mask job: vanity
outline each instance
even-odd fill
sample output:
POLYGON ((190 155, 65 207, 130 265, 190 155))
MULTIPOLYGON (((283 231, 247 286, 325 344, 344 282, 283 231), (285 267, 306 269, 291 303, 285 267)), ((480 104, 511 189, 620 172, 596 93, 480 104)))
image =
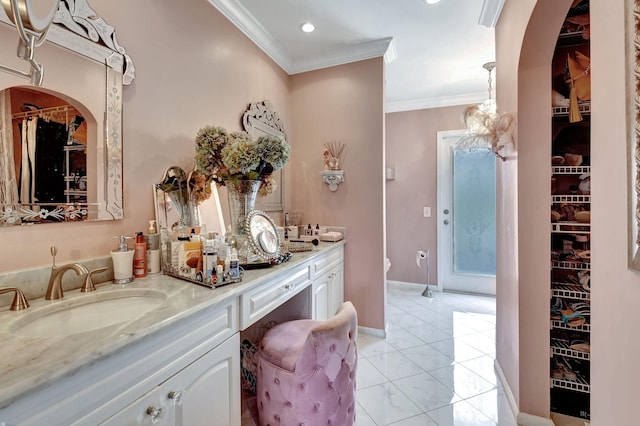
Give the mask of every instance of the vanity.
POLYGON ((343 271, 344 241, 336 243, 322 243, 312 251, 296 253, 288 262, 271 268, 245 271, 243 281, 212 290, 161 274, 150 275, 127 285, 103 284, 93 293, 70 291, 59 301, 32 300, 30 308, 21 312, 10 311, 3 307, 0 321, 0 424, 59 425, 134 424, 241 425, 241 363, 240 346, 245 334, 269 322, 279 322, 301 318, 325 319, 333 315, 343 300, 343 271), (49 313, 54 304, 83 305, 83 297, 90 301, 97 318, 116 316, 115 323, 94 329, 86 324, 64 331, 65 320, 52 315, 46 333, 24 326, 26 322, 39 320, 40 312, 49 313), (138 317, 119 322, 117 303, 139 298, 138 317))

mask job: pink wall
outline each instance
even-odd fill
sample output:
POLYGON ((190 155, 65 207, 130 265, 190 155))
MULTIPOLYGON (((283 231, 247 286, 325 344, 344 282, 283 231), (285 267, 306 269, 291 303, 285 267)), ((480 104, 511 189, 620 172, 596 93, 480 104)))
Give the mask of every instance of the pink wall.
POLYGON ((544 0, 535 4, 509 3, 504 11, 497 29, 498 99, 500 110, 517 112, 517 156, 512 156, 498 171, 499 224, 517 223, 517 229, 498 227, 498 289, 497 358, 518 401, 521 411, 541 417, 549 417, 549 253, 550 245, 549 222, 549 195, 551 144, 551 126, 549 109, 551 104, 551 61, 559 30, 570 4, 570 0, 556 1, 544 0), (517 255, 513 256, 513 244, 517 241, 517 255), (517 165, 508 164, 517 161, 517 165))
POLYGON ((295 143, 292 150, 292 175, 296 178, 290 186, 292 193, 291 209, 303 210, 305 223, 320 223, 347 226, 347 242, 345 248, 345 299, 352 301, 358 310, 360 326, 378 329, 384 328, 384 181, 383 167, 384 155, 384 101, 383 88, 384 66, 382 57, 355 63, 292 76, 292 107, 295 119, 291 126, 295 143), (345 179, 336 192, 331 192, 321 180, 323 144, 338 140, 348 145, 344 165, 345 179))
MULTIPOLYGON (((384 136, 383 91, 383 62, 380 58, 290 77, 207 2, 196 2, 187 7, 177 2, 165 2, 161 6, 149 0, 133 2, 124 8, 120 2, 92 0, 91 5, 117 32, 118 39, 135 61, 136 79, 132 85, 124 88, 123 122, 125 219, 121 221, 46 225, 2 229, 2 246, 0 254, 0 272, 50 264, 49 245, 57 244, 59 263, 106 255, 115 245, 113 236, 147 229, 147 220, 154 216, 151 185, 159 180, 165 168, 174 163, 188 169, 192 164, 194 136, 204 125, 216 125, 240 131, 242 114, 249 103, 269 99, 284 123, 293 151, 291 162, 285 169, 285 209, 302 209, 311 222, 348 226, 350 234, 346 251, 345 294, 358 307, 361 326, 384 329, 384 281, 383 277, 384 219, 383 140, 384 136), (335 194, 321 180, 323 143, 338 139, 349 144, 345 167, 347 180, 335 194)), ((280 214, 272 215, 280 222, 280 214)))
POLYGON ((628 190, 627 166, 631 158, 627 153, 626 96, 632 96, 625 87, 625 70, 631 71, 625 64, 625 20, 624 5, 629 2, 601 0, 591 0, 592 32, 591 46, 592 80, 592 135, 591 139, 592 183, 592 247, 593 255, 591 279, 592 287, 592 328, 591 339, 592 351, 591 376, 592 425, 609 424, 626 425, 638 423, 637 397, 640 372, 637 355, 640 351, 640 341, 637 337, 640 320, 637 315, 637 302, 640 298, 640 274, 628 270, 626 253, 628 238, 627 204, 628 190))
MULTIPOLYGON (((115 245, 112 236, 124 233, 129 235, 147 228, 147 220, 153 217, 152 187, 167 166, 177 164, 187 168, 192 166, 194 136, 200 127, 210 124, 224 126, 231 130, 240 130, 242 113, 250 102, 269 99, 285 124, 291 127, 290 78, 212 6, 206 2, 193 2, 187 8, 179 2, 166 2, 161 5, 149 0, 132 2, 125 7, 121 2, 94 0, 90 3, 108 23, 116 27, 118 39, 133 59, 136 67, 136 79, 132 85, 124 88, 123 122, 124 128, 124 221, 43 225, 1 229, 0 271, 12 270, 50 264, 49 245, 56 244, 59 249, 57 261, 62 262, 107 255, 115 245)), ((48 72, 56 67, 44 65, 48 72)))
MULTIPOLYGON (((508 161, 499 169, 498 220, 506 225, 498 230, 498 269, 497 358, 520 405, 521 411, 543 417, 549 417, 549 378, 548 320, 549 298, 548 217, 550 130, 549 118, 550 60, 558 30, 571 0, 507 1, 496 31, 498 105, 501 110, 517 113, 517 161, 508 161), (511 228, 511 223, 520 223, 516 231, 511 228)), ((628 224, 627 219, 627 155, 624 16, 624 3, 605 0, 591 0, 592 113, 591 118, 592 203, 591 342, 591 424, 635 424, 637 386, 640 376, 636 355, 640 350, 640 343, 634 338, 638 323, 635 305, 640 296, 640 275, 627 269, 628 224)))
POLYGON ((430 283, 437 283, 437 148, 437 131, 456 130, 464 127, 461 118, 465 106, 427 109, 386 114, 386 166, 396 165, 396 179, 386 181, 387 207, 387 256, 393 265, 387 275, 389 280, 426 284, 427 277, 424 269, 417 268, 415 261, 416 250, 430 250, 430 283), (426 206, 431 207, 431 218, 424 218, 422 209, 426 206))

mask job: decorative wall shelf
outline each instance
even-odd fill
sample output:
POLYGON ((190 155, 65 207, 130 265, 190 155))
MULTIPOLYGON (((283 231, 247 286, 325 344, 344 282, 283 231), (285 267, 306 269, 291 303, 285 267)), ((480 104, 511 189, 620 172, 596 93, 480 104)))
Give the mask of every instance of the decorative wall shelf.
POLYGON ((334 192, 338 189, 338 185, 344 181, 344 170, 326 170, 321 172, 322 174, 322 181, 329 185, 330 191, 334 192))

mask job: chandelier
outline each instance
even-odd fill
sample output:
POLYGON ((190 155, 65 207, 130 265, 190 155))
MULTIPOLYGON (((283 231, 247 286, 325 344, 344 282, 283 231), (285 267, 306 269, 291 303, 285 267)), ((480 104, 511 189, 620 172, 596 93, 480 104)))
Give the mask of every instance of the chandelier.
POLYGON ((456 146, 461 149, 475 150, 483 148, 487 148, 491 150, 494 155, 504 161, 506 158, 499 152, 507 145, 512 145, 513 116, 507 113, 503 114, 498 114, 495 100, 492 97, 492 72, 496 65, 496 62, 487 62, 482 67, 488 71, 488 98, 482 104, 469 106, 465 110, 463 114, 463 118, 467 131, 458 141, 456 146))

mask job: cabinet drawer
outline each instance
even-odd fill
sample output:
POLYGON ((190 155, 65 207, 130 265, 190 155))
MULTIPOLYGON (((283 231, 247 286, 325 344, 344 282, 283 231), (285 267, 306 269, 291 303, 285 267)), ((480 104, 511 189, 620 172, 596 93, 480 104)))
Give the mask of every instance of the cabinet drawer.
POLYGON ((241 310, 240 329, 244 330, 251 325, 300 292, 307 287, 311 285, 309 264, 301 268, 274 279, 246 293, 241 296, 241 310))
POLYGON ((344 248, 341 244, 338 248, 332 250, 325 255, 313 261, 313 274, 314 278, 322 274, 325 270, 329 269, 338 264, 343 262, 344 254, 344 248))

